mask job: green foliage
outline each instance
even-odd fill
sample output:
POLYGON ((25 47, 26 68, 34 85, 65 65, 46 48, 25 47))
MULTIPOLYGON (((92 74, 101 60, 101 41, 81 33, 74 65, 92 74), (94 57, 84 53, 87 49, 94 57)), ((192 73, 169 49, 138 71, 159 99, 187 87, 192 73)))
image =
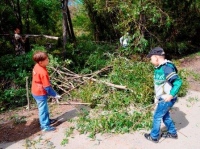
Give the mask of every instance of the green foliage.
POLYGON ((198 22, 200 16, 199 9, 199 2, 193 1, 195 0, 182 2, 178 1, 165 1, 155 0, 151 1, 147 0, 139 1, 135 1, 129 0, 125 1, 119 0, 105 1, 83 0, 83 3, 87 11, 93 26, 92 29, 95 39, 101 40, 109 40, 110 36, 112 40, 119 41, 118 39, 127 32, 129 32, 132 39, 129 47, 122 50, 126 54, 141 53, 145 53, 151 48, 159 45, 163 47, 168 53, 179 54, 185 54, 189 52, 194 52, 198 50, 199 42, 198 44, 199 39, 198 35, 200 26, 198 22))
POLYGON ((113 66, 113 68, 112 72, 107 75, 102 81, 108 82, 112 82, 114 84, 122 85, 127 87, 127 90, 117 90, 114 88, 109 88, 103 84, 97 84, 91 81, 85 86, 80 89, 82 90, 79 90, 74 93, 77 97, 78 94, 82 100, 86 102, 91 102, 93 101, 106 100, 103 102, 108 104, 106 105, 112 108, 115 107, 115 104, 119 104, 120 106, 127 102, 127 106, 131 101, 133 101, 137 103, 142 103, 146 104, 151 102, 151 97, 149 96, 153 95, 152 74, 151 72, 153 67, 148 63, 131 61, 123 57, 119 57, 115 58, 114 56, 111 56, 112 61, 109 64, 113 66), (110 99, 116 100, 117 102, 111 102, 110 104, 110 99), (117 101, 118 99, 122 99, 118 101, 117 101), (112 94, 108 93, 112 92, 112 94))
POLYGON ((180 72, 178 73, 180 77, 181 78, 183 83, 180 90, 178 94, 179 97, 181 97, 185 96, 187 92, 188 86, 187 78, 189 74, 188 71, 187 71, 183 69, 178 71, 180 72))
POLYGON ((30 78, 29 79, 29 83, 30 85, 30 81, 33 64, 32 58, 32 54, 31 52, 27 54, 19 56, 9 55, 5 55, 1 57, 0 58, 0 64, 1 62, 0 69, 0 83, 1 81, 0 89, 1 95, 0 100, 1 110, 5 110, 7 106, 8 107, 13 108, 17 106, 20 106, 25 105, 26 101, 26 91, 25 87, 26 81, 26 77, 30 78))
MULTIPOLYGON (((77 120, 77 126, 78 130, 82 133, 90 133, 90 137, 94 138, 97 133, 125 133, 141 129, 147 129, 151 127, 152 114, 151 113, 154 96, 153 77, 153 66, 148 62, 143 62, 135 60, 131 60, 124 57, 116 56, 111 54, 107 54, 110 60, 107 64, 112 66, 112 71, 107 75, 103 77, 97 79, 103 81, 98 84, 90 81, 86 84, 75 91, 70 95, 74 98, 82 99, 83 102, 91 102, 91 111, 84 110, 82 112, 77 120), (105 85, 103 82, 113 83, 113 84, 126 86, 128 88, 124 90, 117 89, 117 88, 105 85), (147 106, 151 105, 150 107, 147 106)), ((179 96, 185 96, 187 89, 186 72, 180 69, 179 74, 183 81, 183 85, 180 92, 179 91, 179 96)))
POLYGON ((195 81, 200 81, 200 74, 199 74, 195 72, 191 71, 190 75, 191 73, 191 77, 192 75, 195 81))
POLYGON ((26 117, 25 116, 21 116, 21 117, 18 115, 13 115, 12 117, 11 115, 11 120, 15 121, 14 122, 14 124, 17 124, 15 125, 19 124, 26 123, 26 117))
POLYGON ((54 149, 57 147, 52 143, 54 142, 52 142, 47 138, 43 138, 43 135, 39 135, 38 138, 39 139, 29 139, 29 138, 25 140, 25 146, 24 144, 25 148, 29 149, 32 148, 36 149, 37 148, 42 148, 40 147, 50 149, 54 149))
MULTIPOLYGON (((55 26, 58 21, 59 21, 60 18, 60 22, 62 18, 60 6, 60 1, 38 0, 33 2, 32 3, 31 11, 30 15, 32 16, 31 20, 33 21, 29 22, 32 24, 29 26, 34 27, 34 28, 30 30, 35 30, 33 31, 42 34, 53 34, 56 30, 57 30, 55 26), (54 32, 52 32, 53 30, 54 32)), ((61 27, 58 28, 61 29, 61 27)))
POLYGON ((94 138, 97 133, 127 133, 131 131, 136 130, 147 128, 151 126, 150 120, 151 116, 151 114, 150 112, 146 113, 142 113, 134 112, 131 114, 128 113, 124 111, 120 111, 116 110, 115 111, 107 112, 108 113, 104 112, 106 111, 99 113, 100 111, 96 111, 94 112, 98 112, 98 117, 92 117, 86 113, 79 118, 77 127, 81 132, 82 133, 90 132, 91 133, 89 137, 94 138))
POLYGON ((83 6, 84 5, 79 4, 78 6, 77 4, 76 12, 72 18, 73 26, 75 33, 77 36, 78 37, 82 36, 82 38, 85 34, 85 38, 89 38, 88 37, 92 39, 93 38, 89 36, 92 36, 92 23, 89 19, 87 12, 83 6))
POLYGON ((68 142, 68 137, 73 133, 74 127, 71 127, 67 129, 65 134, 65 138, 62 140, 61 145, 63 145, 63 146, 67 144, 68 142))
POLYGON ((80 36, 79 43, 79 44, 75 46, 71 45, 67 45, 66 52, 66 58, 70 60, 71 60, 71 62, 70 69, 75 71, 78 72, 81 70, 83 74, 84 73, 88 73, 91 71, 97 70, 105 66, 106 62, 108 58, 102 53, 111 52, 112 52, 113 48, 113 46, 108 44, 97 44, 93 42, 90 40, 80 40, 82 39, 80 36))
POLYGON ((153 92, 152 75, 153 74, 149 73, 152 69, 151 65, 144 62, 140 62, 132 61, 122 57, 115 57, 111 55, 110 58, 111 60, 109 64, 113 66, 113 71, 102 81, 109 82, 119 85, 123 85, 128 88, 125 90, 120 90, 115 88, 109 87, 104 84, 97 84, 93 82, 89 82, 84 86, 73 92, 72 96, 81 99, 85 102, 91 102, 94 108, 90 112, 84 111, 86 112, 79 116, 77 128, 83 133, 90 132, 90 137, 94 137, 96 133, 107 132, 124 133, 140 129, 149 128, 150 124, 151 114, 147 112, 144 113, 138 112, 138 108, 143 105, 147 105, 152 103, 153 97, 153 92), (131 105, 137 105, 137 107, 131 109, 131 105))

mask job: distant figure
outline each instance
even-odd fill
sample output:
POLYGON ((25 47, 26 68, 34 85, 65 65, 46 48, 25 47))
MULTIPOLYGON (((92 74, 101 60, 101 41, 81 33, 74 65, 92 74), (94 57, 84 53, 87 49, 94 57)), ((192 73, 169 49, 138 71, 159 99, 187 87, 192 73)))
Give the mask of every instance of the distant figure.
POLYGON ((16 55, 20 55, 25 54, 25 42, 26 38, 23 39, 21 35, 20 34, 20 29, 19 28, 15 28, 14 33, 14 43, 16 55))
POLYGON ((120 45, 125 48, 126 47, 128 46, 129 40, 129 33, 126 33, 125 35, 120 38, 120 45))

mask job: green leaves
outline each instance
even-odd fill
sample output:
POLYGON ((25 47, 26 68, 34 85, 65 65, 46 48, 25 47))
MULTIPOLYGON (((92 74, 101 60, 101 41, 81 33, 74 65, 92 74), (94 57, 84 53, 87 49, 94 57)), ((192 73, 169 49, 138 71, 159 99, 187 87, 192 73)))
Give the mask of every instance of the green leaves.
MULTIPOLYGON (((98 80, 102 80, 115 84, 127 86, 127 90, 120 90, 116 88, 107 86, 104 84, 98 84, 94 82, 89 82, 77 90, 73 92, 72 96, 75 98, 82 99, 83 102, 91 102, 93 105, 89 111, 85 110, 84 114, 80 114, 77 120, 77 129, 82 133, 90 133, 90 137, 94 138, 97 133, 125 133, 143 129, 147 129, 151 128, 152 114, 153 106, 148 106, 152 104, 154 96, 153 78, 153 66, 148 62, 142 62, 135 59, 131 60, 124 57, 114 55, 110 54, 109 56, 110 62, 107 64, 112 66, 112 71, 108 74, 106 76, 97 78, 98 80)), ((186 92, 187 86, 185 86, 186 80, 184 84, 180 93, 182 95, 186 92)), ((185 71, 180 71, 180 76, 185 80, 186 76, 185 71)))
POLYGON ((94 82, 88 82, 88 84, 80 88, 72 94, 74 98, 82 99, 85 102, 91 102, 93 106, 93 109, 80 115, 77 121, 77 127, 80 132, 85 133, 90 132, 90 137, 95 137, 96 133, 103 133, 107 132, 114 133, 124 133, 140 129, 149 128, 150 124, 151 114, 148 114, 148 112, 143 112, 145 113, 138 112, 140 105, 146 105, 151 103, 153 95, 152 78, 152 74, 148 72, 153 69, 150 64, 143 62, 129 60, 123 57, 113 57, 110 55, 111 62, 108 64, 113 66, 112 72, 102 79, 106 82, 110 82, 115 84, 127 86, 128 90, 119 90, 115 88, 109 87, 104 84, 97 84, 94 82))

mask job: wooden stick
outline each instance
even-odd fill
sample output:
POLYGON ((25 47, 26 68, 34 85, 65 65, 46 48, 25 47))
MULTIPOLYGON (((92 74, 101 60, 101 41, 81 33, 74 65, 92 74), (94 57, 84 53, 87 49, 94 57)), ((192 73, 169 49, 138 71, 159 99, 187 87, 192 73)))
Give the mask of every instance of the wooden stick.
POLYGON ((28 106, 27 104, 27 109, 30 110, 30 102, 29 95, 28 82, 28 77, 26 77, 26 91, 28 106))
POLYGON ((120 89, 127 89, 127 87, 126 86, 118 85, 107 82, 99 80, 92 78, 84 77, 84 78, 94 81, 98 83, 102 83, 107 85, 113 87, 120 89))
POLYGON ((59 102, 58 104, 61 105, 90 105, 92 103, 73 103, 72 102, 68 103, 70 102, 64 103, 59 102))

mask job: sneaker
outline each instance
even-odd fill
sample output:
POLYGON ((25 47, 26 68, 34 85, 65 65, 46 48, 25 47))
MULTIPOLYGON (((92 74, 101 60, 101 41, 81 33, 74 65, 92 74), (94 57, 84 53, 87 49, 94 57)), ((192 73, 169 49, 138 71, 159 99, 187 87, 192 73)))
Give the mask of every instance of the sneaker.
POLYGON ((150 134, 145 133, 144 135, 146 139, 151 141, 155 143, 158 143, 159 140, 157 139, 153 139, 150 135, 150 134))
POLYGON ((57 130, 55 129, 57 128, 49 126, 44 128, 43 127, 42 131, 45 132, 57 130))
POLYGON ((172 134, 168 132, 164 132, 166 133, 162 133, 161 136, 162 137, 166 138, 170 138, 177 139, 178 137, 178 135, 176 134, 172 134))
POLYGON ((50 119, 50 124, 52 124, 56 122, 58 120, 54 119, 50 119))

